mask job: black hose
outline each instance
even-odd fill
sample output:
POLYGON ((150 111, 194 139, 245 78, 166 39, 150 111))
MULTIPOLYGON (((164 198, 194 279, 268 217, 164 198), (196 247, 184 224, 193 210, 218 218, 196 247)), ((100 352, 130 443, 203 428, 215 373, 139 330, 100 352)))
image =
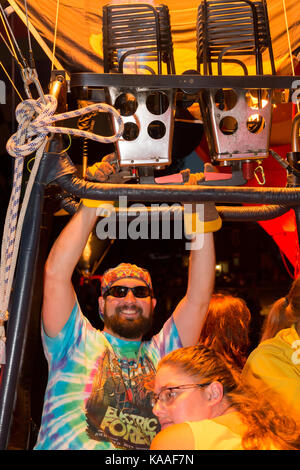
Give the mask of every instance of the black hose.
POLYGON ((267 206, 263 205, 264 206, 237 206, 233 207, 227 206, 215 206, 222 220, 227 221, 261 221, 270 220, 280 216, 284 214, 289 211, 292 207, 281 205, 271 205, 267 206))
MULTIPOLYGON (((261 206, 215 206, 222 220, 227 221, 257 221, 270 220, 286 213, 291 209, 289 206, 281 205, 270 205, 268 206, 265 205, 261 206)), ((68 214, 73 215, 77 212, 80 204, 69 196, 61 199, 61 208, 65 210, 68 214)), ((145 207, 145 211, 146 213, 156 211, 161 216, 167 213, 168 217, 172 218, 175 215, 174 207, 159 207, 157 208, 145 207)), ((115 213, 117 218, 121 217, 123 214, 117 208, 115 213)), ((127 211, 125 219, 130 220, 131 216, 130 211, 127 211)), ((178 211, 183 212, 183 207, 176 209, 176 215, 178 211)), ((136 218, 136 213, 132 216, 136 218)))
POLYGON ((96 183, 90 182, 80 179, 73 175, 67 174, 56 179, 55 181, 62 189, 76 197, 97 200, 112 200, 117 201, 121 197, 127 197, 128 201, 151 202, 205 202, 210 201, 228 203, 265 204, 285 205, 292 207, 300 205, 300 188, 274 188, 270 187, 266 188, 218 186, 203 186, 199 185, 195 186, 181 185, 162 185, 154 184, 144 185, 96 183))

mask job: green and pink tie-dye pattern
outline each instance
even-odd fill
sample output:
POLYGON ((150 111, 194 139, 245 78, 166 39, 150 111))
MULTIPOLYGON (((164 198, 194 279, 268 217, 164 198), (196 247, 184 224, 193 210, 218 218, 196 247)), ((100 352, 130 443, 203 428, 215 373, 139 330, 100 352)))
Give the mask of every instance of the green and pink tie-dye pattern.
POLYGON ((95 329, 82 314, 77 302, 69 319, 61 332, 53 339, 42 333, 43 344, 49 367, 49 376, 45 397, 41 428, 35 449, 39 450, 76 449, 96 450, 101 449, 148 449, 152 439, 159 429, 158 421, 152 413, 150 402, 151 393, 149 387, 159 360, 167 353, 182 346, 172 316, 165 324, 161 331, 149 341, 145 342, 121 340, 113 336, 95 329))

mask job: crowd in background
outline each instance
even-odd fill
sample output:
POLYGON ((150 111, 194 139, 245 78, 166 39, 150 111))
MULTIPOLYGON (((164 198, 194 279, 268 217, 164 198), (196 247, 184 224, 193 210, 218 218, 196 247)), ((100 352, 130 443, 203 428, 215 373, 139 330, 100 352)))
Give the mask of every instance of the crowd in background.
POLYGON ((158 417, 162 425, 162 430, 155 438, 151 445, 151 450, 184 449, 238 450, 242 449, 255 450, 300 450, 299 427, 300 407, 299 403, 300 383, 300 278, 296 278, 286 296, 275 301, 266 316, 260 332, 259 344, 249 353, 249 329, 251 314, 244 300, 227 294, 215 293, 212 297, 198 345, 193 347, 180 349, 165 356, 158 365, 155 382, 154 412, 158 417))

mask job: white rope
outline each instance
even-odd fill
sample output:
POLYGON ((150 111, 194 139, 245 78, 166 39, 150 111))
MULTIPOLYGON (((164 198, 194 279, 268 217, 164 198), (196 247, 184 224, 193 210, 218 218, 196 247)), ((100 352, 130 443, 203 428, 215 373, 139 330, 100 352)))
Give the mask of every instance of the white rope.
POLYGON ((0 278, 0 365, 5 363, 5 336, 4 323, 8 318, 8 311, 11 291, 15 270, 23 224, 32 188, 48 138, 48 133, 60 133, 78 136, 91 139, 103 143, 112 143, 120 138, 124 129, 123 121, 119 113, 111 106, 104 103, 98 103, 73 111, 54 115, 57 107, 57 99, 51 95, 46 95, 44 104, 41 98, 37 100, 28 99, 19 104, 16 109, 16 117, 18 124, 17 132, 11 136, 6 145, 7 152, 15 158, 15 163, 12 192, 9 203, 5 223, 1 251, 0 278), (54 122, 75 117, 95 111, 111 113, 116 119, 118 126, 118 130, 115 135, 107 137, 76 129, 57 127, 51 126, 54 122), (36 151, 35 162, 25 192, 21 208, 19 213, 24 161, 24 157, 36 151))
POLYGON ((57 105, 56 98, 51 95, 45 95, 46 105, 40 99, 36 100, 28 99, 19 104, 16 109, 16 118, 19 124, 17 133, 11 136, 6 145, 7 152, 12 156, 16 157, 29 155, 38 149, 48 133, 59 133, 77 136, 90 139, 102 143, 111 143, 116 141, 121 137, 124 130, 124 126, 122 118, 115 108, 105 103, 96 103, 77 110, 59 114, 53 116, 57 105), (87 114, 95 111, 102 112, 108 112, 114 115, 117 122, 118 130, 114 136, 101 136, 85 131, 77 129, 58 127, 51 127, 55 122, 70 118, 78 117, 83 114, 87 114), (25 133, 28 142, 20 145, 20 141, 25 133), (28 116, 31 120, 34 113, 38 113, 38 117, 29 123, 28 116))

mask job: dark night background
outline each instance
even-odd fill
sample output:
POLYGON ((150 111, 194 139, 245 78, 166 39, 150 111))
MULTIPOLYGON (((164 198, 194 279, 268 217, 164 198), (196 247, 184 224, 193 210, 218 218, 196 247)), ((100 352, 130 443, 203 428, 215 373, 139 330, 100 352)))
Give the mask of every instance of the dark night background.
MULTIPOLYGON (((251 337, 251 349, 258 343, 263 317, 271 303, 286 293, 292 281, 292 267, 283 262, 279 249, 274 242, 257 223, 226 222, 220 231, 215 234, 216 254, 218 269, 216 279, 216 290, 225 290, 243 298, 247 303, 252 314, 251 337)), ((47 376, 47 368, 39 338, 41 294, 41 281, 43 262, 54 240, 70 217, 66 215, 49 217, 46 212, 41 230, 41 245, 37 279, 34 288, 33 307, 28 329, 28 339, 25 347, 19 383, 16 407, 9 448, 21 449, 30 447, 34 444, 40 420, 43 397, 47 376)), ((105 269, 116 265, 121 262, 132 262, 148 269, 152 276, 155 295, 158 300, 156 311, 156 319, 152 333, 157 332, 185 293, 188 263, 188 253, 185 249, 185 240, 174 240, 115 240, 95 274, 102 274, 105 269)), ((0 231, 2 232, 8 202, 10 195, 14 160, 5 152, 5 146, 10 135, 16 131, 15 109, 19 101, 1 67, 0 77, 6 84, 6 103, 0 105, 0 130, 1 134, 0 149, 0 231)), ((199 143, 202 135, 202 125, 176 123, 173 147, 173 165, 167 170, 174 173, 185 166, 184 157, 190 154, 199 143)), ((101 328, 102 324, 98 316, 97 299, 99 292, 99 283, 98 278, 88 283, 82 281, 81 273, 77 270, 74 276, 74 282, 83 311, 95 327, 101 328)), ((33 50, 39 75, 44 91, 47 91, 50 72, 50 62, 37 44, 33 41, 33 50)), ((11 75, 15 84, 25 100, 19 72, 2 44, 0 55, 0 59, 11 75)), ((112 150, 102 145, 89 141, 89 165, 112 150)), ((16 17, 12 14, 13 27, 22 50, 27 51, 27 41, 25 28, 16 17)), ((74 139, 68 154, 77 166, 81 164, 82 141, 74 139)), ((28 178, 27 164, 30 158, 26 159, 24 179, 28 178)))

